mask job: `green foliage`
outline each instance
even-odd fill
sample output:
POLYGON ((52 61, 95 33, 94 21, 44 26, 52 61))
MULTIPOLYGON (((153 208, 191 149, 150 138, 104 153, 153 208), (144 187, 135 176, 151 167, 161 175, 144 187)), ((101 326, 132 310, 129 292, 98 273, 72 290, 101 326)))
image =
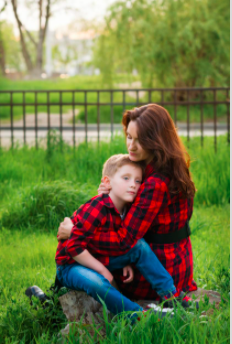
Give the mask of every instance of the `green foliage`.
MULTIPOLYGON (((187 343, 198 344, 225 343, 229 342, 229 275, 229 205, 221 207, 203 207, 195 208, 191 222, 191 226, 193 233, 191 237, 194 257, 194 278, 200 287, 217 290, 222 294, 223 300, 219 309, 209 305, 207 299, 202 301, 199 312, 188 313, 178 310, 173 320, 169 319, 159 322, 153 314, 148 314, 132 327, 125 319, 116 316, 110 321, 106 315, 105 329, 107 333, 106 337, 99 335, 99 331, 95 330, 95 335, 91 337, 89 327, 79 324, 79 328, 82 332, 78 334, 73 331, 67 340, 67 343, 111 343, 130 343, 138 344, 138 337, 141 343, 187 343), (209 308, 211 316, 203 317, 202 310, 207 311, 209 308)), ((17 343, 58 343, 58 330, 64 328, 67 322, 55 299, 47 309, 43 309, 37 299, 33 299, 33 306, 29 306, 29 301, 24 294, 26 287, 33 285, 39 285, 45 292, 54 281, 55 271, 54 257, 57 244, 56 236, 51 233, 44 233, 40 231, 25 229, 14 231, 5 228, 0 234, 1 258, 0 289, 0 344, 6 343, 10 344, 17 343)))
POLYGON ((54 182, 38 184, 32 187, 25 188, 18 195, 19 199, 9 204, 7 212, 3 212, 1 221, 3 226, 7 228, 31 228, 36 227, 41 229, 57 229, 60 222, 67 216, 71 216, 75 209, 78 209, 80 205, 84 203, 94 195, 93 191, 86 185, 79 185, 81 184, 74 185, 69 182, 54 182))
MULTIPOLYGON (((14 30, 13 25, 7 22, 8 21, 1 20, 0 23, 0 39, 1 41, 2 39, 5 56, 5 61, 6 65, 5 67, 9 69, 13 69, 19 72, 23 70, 24 69, 24 65, 22 59, 20 47, 20 45, 17 39, 14 34, 14 30)), ((1 84, 1 79, 0 82, 1 84)))
POLYGON ((197 0, 189 2, 182 0, 166 0, 159 2, 152 0, 130 0, 125 2, 119 0, 110 7, 106 20, 105 27, 95 46, 95 64, 105 74, 105 78, 112 82, 112 75, 117 71, 125 71, 131 73, 133 69, 137 70, 141 76, 144 85, 163 87, 206 86, 227 85, 229 81, 229 0, 215 1, 206 0, 201 1, 197 0))
MULTIPOLYGON (((54 281, 55 271, 54 258, 57 242, 54 232, 62 218, 69 215, 81 204, 95 194, 100 181, 103 162, 112 154, 127 152, 122 136, 116 137, 112 143, 101 142, 99 146, 95 144, 82 144, 74 149, 62 142, 52 133, 50 137, 49 149, 19 148, 12 150, 0 150, 0 218, 3 225, 0 231, 1 262, 0 283, 0 344, 20 343, 25 344, 39 343, 44 344, 59 343, 58 331, 66 326, 67 322, 57 303, 57 297, 50 303, 48 308, 43 309, 36 298, 31 307, 24 293, 26 288, 32 285, 38 285, 46 292, 54 281), (45 229, 53 229, 52 233, 45 229)), ((218 309, 208 303, 207 298, 201 302, 199 312, 186 313, 177 309, 174 319, 166 319, 159 322, 152 313, 143 318, 132 327, 126 319, 115 316, 111 322, 105 313, 106 336, 102 336, 93 324, 94 335, 90 335, 90 328, 81 323, 78 324, 79 332, 73 330, 64 343, 102 343, 106 344, 127 343, 138 344, 138 337, 140 343, 170 343, 215 344, 229 342, 229 294, 230 290, 229 271, 229 230, 230 226, 228 197, 229 175, 229 148, 226 142, 226 136, 218 137, 218 151, 215 155, 213 148, 213 138, 204 138, 204 148, 200 148, 200 138, 191 139, 188 145, 190 154, 193 160, 191 170, 198 190, 195 201, 195 207, 191 221, 194 268, 194 277, 199 287, 216 290, 221 293, 223 301, 218 309), (202 310, 211 312, 208 317, 203 317, 202 310), (208 184, 204 183, 207 176, 208 184), (217 186, 220 191, 216 192, 217 186)))
POLYGON ((195 200, 196 205, 228 204, 230 201, 230 164, 229 147, 226 141, 226 136, 221 136, 217 138, 218 144, 217 153, 215 153, 212 146, 213 142, 213 138, 205 137, 204 140, 204 147, 201 148, 199 138, 191 139, 189 146, 189 152, 191 159, 191 170, 194 182, 197 189, 195 200))

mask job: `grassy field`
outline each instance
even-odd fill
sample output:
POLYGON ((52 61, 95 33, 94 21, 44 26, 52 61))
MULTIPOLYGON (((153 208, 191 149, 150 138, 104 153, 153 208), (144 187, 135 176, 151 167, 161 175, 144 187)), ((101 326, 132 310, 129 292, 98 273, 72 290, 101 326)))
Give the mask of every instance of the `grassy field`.
MULTIPOLYGON (((101 76, 77 76, 66 79, 40 80, 27 80, 13 81, 6 79, 0 79, 0 91, 20 90, 29 91, 35 90, 39 91, 51 90, 55 91, 50 93, 49 100, 51 104, 50 111, 51 114, 60 114, 60 107, 52 104, 62 101, 72 103, 73 100, 78 103, 82 103, 86 100, 84 92, 76 92, 73 99, 72 92, 63 93, 61 97, 58 90, 76 90, 105 89, 114 88, 112 89, 133 88, 132 82, 139 81, 139 76, 123 75, 119 74, 114 76, 114 83, 111 87, 104 83, 101 76)), ((10 93, 0 93, 0 118, 4 122, 9 121, 10 117, 10 106, 1 106, 1 103, 5 103, 10 104, 10 93)), ((12 100, 13 104, 20 104, 13 107, 13 115, 14 119, 20 119, 23 114, 23 98, 22 93, 15 93, 12 100)), ((140 103, 161 102, 161 96, 160 92, 151 92, 151 99, 148 92, 139 92, 139 99, 140 103)), ((25 92, 25 110, 26 114, 35 114, 35 106, 27 105, 35 102, 35 93, 25 92)), ((111 119, 111 107, 108 105, 101 105, 99 110, 101 123, 109 123, 111 119)), ((37 98, 37 109, 38 113, 42 113, 47 112, 48 106, 39 104, 46 103, 48 100, 46 93, 40 92, 37 98)), ((201 109, 199 105, 194 105, 190 107, 190 122, 200 122, 201 114, 201 109)), ((98 110, 96 105, 91 105, 87 107, 88 115, 88 123, 96 123, 98 114, 98 110)), ((218 120, 226 123, 227 105, 219 103, 216 107, 218 120)), ((123 105, 113 105, 113 123, 120 123, 124 107, 123 105)), ((213 121, 214 115, 214 110, 213 105, 204 105, 204 121, 213 121)), ((182 105, 177 107, 177 121, 187 121, 187 107, 182 105)), ((76 122, 85 123, 85 110, 83 105, 76 105, 75 108, 78 113, 76 117, 76 122)), ((135 105, 124 106, 126 110, 136 106, 136 94, 137 93, 125 92, 125 102, 135 103, 135 105)), ((110 92, 100 93, 99 102, 104 103, 110 102, 111 98, 110 92)), ((97 92, 92 92, 87 94, 87 103, 96 103, 98 98, 97 92)), ((113 103, 123 103, 123 92, 114 92, 113 99, 113 103)), ((209 91, 204 92, 204 101, 213 101, 213 93, 209 91)), ((173 96, 172 92, 165 92, 163 101, 169 101, 173 100, 173 96)), ((65 105, 61 107, 63 113, 69 113, 72 109, 72 105, 65 105)), ((217 100, 225 100, 225 92, 220 90, 217 94, 217 100)), ((174 119, 174 106, 167 106, 167 108, 174 119)), ((193 102, 200 99, 194 98, 193 102)))
MULTIPOLYGON (((27 343, 59 343, 57 336, 59 329, 66 327, 65 317, 59 308, 56 297, 54 303, 47 309, 43 309, 35 298, 31 307, 24 292, 27 287, 35 284, 40 286, 43 290, 47 290, 53 282, 55 273, 54 257, 57 243, 56 236, 57 226, 64 216, 68 216, 82 203, 95 194, 101 177, 102 164, 110 155, 126 151, 123 138, 116 138, 112 144, 102 143, 98 146, 91 145, 87 148, 84 144, 77 147, 75 151, 70 147, 63 146, 63 152, 60 152, 60 145, 52 142, 49 150, 29 148, 0 151, 0 244, 1 248, 0 293, 0 344, 27 343)), ((175 318, 160 322, 152 315, 145 318, 131 329, 129 325, 116 317, 112 322, 105 322, 107 337, 91 338, 88 334, 88 329, 79 324, 83 331, 82 336, 70 336, 68 343, 139 343, 158 343, 216 343, 229 343, 230 330, 229 319, 229 293, 230 289, 229 272, 229 165, 229 149, 224 136, 218 138, 218 154, 213 153, 213 138, 206 138, 204 150, 200 146, 200 140, 196 138, 191 140, 189 150, 192 160, 191 171, 198 191, 195 200, 195 207, 191 223, 194 260, 194 277, 199 287, 216 290, 221 293, 223 300, 218 310, 214 309, 213 314, 208 317, 201 317, 201 311, 211 308, 206 298, 200 305, 200 312, 193 314, 178 311, 175 318)))

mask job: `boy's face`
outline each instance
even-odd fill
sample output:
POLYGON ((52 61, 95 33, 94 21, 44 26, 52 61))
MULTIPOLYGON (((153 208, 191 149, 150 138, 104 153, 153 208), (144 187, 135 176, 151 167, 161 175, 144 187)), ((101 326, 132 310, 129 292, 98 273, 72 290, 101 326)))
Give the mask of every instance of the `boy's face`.
POLYGON ((126 202, 132 202, 135 198, 136 196, 142 181, 142 169, 139 167, 128 164, 129 165, 125 165, 118 169, 116 173, 112 177, 108 177, 109 179, 110 184, 111 188, 110 195, 119 200, 126 202))

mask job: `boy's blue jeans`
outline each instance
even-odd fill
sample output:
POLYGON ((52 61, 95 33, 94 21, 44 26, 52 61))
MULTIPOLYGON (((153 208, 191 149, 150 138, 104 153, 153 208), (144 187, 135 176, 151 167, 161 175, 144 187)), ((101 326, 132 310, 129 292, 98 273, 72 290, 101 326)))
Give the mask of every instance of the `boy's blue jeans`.
MULTIPOLYGON (((99 302, 101 298, 105 303, 108 310, 114 314, 120 313, 123 311, 143 311, 142 307, 121 294, 118 290, 111 285, 109 281, 100 274, 95 271, 78 264, 79 263, 72 263, 74 264, 57 265, 57 276, 61 283, 68 288, 85 292, 99 302)), ((113 271, 125 267, 126 265, 134 263, 147 281, 151 283, 153 290, 154 288, 161 297, 175 290, 175 288, 172 277, 170 275, 165 269, 144 239, 140 239, 137 243, 130 251, 123 255, 116 257, 110 257, 110 263, 107 267, 109 271, 113 271)))

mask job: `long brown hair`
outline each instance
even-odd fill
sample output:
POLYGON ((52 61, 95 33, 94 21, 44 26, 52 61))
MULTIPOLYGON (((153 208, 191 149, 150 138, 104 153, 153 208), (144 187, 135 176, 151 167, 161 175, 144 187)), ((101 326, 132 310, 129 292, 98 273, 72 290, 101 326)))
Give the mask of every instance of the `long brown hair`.
POLYGON ((135 121, 137 125, 138 138, 142 148, 150 153, 154 156, 153 161, 154 166, 157 171, 165 175, 170 179, 169 190, 172 193, 182 193, 183 198, 190 198, 194 196, 196 190, 189 171, 190 163, 190 158, 185 148, 178 135, 172 119, 167 110, 156 104, 149 104, 141 107, 126 111, 123 116, 122 123, 124 127, 125 135, 130 121, 135 121))

